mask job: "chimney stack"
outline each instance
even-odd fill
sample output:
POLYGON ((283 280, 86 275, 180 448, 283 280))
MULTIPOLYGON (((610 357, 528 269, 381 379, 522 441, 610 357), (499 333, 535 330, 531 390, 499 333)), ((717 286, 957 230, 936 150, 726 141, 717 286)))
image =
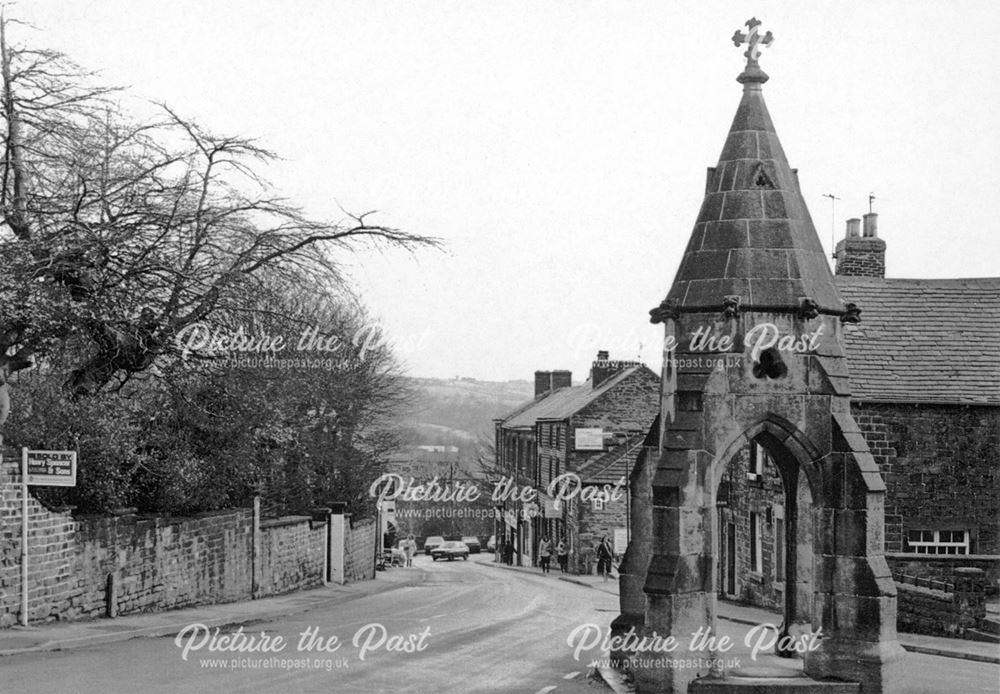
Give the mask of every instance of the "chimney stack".
POLYGON ((551 389, 551 371, 535 371, 535 385, 534 392, 535 398, 551 389))
POLYGON ((863 231, 861 227, 862 220, 857 218, 847 219, 846 236, 836 244, 835 255, 835 274, 839 276, 858 276, 883 278, 885 274, 885 241, 877 236, 877 213, 863 214, 863 231))
POLYGON ((552 390, 563 388, 572 387, 572 373, 568 370, 552 370, 551 384, 552 390))
POLYGON ((568 387, 572 386, 572 372, 568 370, 557 370, 553 371, 535 371, 535 397, 556 389, 568 387))
POLYGON ((592 364, 591 373, 591 382, 592 388, 596 388, 606 381, 620 372, 632 367, 641 365, 640 361, 623 361, 617 360, 613 361, 609 360, 609 351, 605 350, 599 350, 595 360, 592 364))

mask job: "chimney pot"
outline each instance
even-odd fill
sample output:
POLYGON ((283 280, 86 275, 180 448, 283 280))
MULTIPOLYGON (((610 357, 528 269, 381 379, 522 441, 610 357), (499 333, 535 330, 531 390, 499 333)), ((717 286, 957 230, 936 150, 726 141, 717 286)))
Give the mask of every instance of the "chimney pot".
POLYGON ((863 237, 877 237, 877 222, 878 214, 876 213, 863 214, 864 224, 863 237))
POLYGON ((846 227, 846 238, 857 238, 861 236, 860 230, 861 220, 857 218, 852 218, 847 220, 846 227))
POLYGON ((605 350, 599 350, 597 353, 597 360, 601 361, 605 361, 609 360, 609 351, 605 350))

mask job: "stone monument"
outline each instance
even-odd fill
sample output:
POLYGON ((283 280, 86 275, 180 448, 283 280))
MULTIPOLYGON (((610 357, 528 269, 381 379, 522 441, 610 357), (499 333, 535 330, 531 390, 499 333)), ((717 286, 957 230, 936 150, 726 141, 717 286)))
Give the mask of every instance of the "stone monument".
MULTIPOLYGON (((632 539, 621 569, 621 613, 612 630, 688 640, 700 628, 716 626, 716 596, 719 592, 717 495, 721 478, 739 450, 753 443, 764 447, 778 470, 784 492, 785 576, 783 635, 819 631, 818 648, 804 655, 803 675, 816 681, 851 683, 864 694, 897 691, 903 652, 895 636, 896 591, 883 551, 884 481, 850 412, 848 375, 841 324, 860 320, 858 307, 843 303, 799 188, 797 172, 789 166, 764 101, 762 88, 768 77, 758 65, 760 49, 773 41, 771 32, 761 35, 755 18, 732 37, 737 46, 747 45, 745 70, 736 78, 744 90, 717 166, 708 170, 704 199, 682 261, 665 300, 650 312, 652 322, 665 325, 660 416, 630 479, 632 539)), ((687 692, 725 684, 725 671, 657 665, 654 658, 632 658, 631 667, 638 692, 687 692)))

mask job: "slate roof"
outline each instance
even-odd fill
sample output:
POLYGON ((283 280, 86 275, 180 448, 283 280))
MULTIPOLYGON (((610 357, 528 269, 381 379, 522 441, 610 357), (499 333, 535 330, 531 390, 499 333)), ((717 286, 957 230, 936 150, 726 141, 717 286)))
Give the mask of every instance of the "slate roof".
POLYGON ((667 298, 683 310, 720 310, 726 295, 739 295, 744 308, 797 309, 800 297, 812 297, 823 310, 841 313, 844 308, 799 186, 797 175, 789 166, 763 98, 760 78, 745 79, 744 92, 716 167, 709 172, 703 203, 684 255, 667 298))
POLYGON ((590 380, 581 385, 558 389, 551 391, 516 409, 502 421, 503 428, 513 428, 532 427, 538 419, 566 419, 572 416, 632 374, 647 367, 641 365, 627 368, 607 379, 596 388, 592 388, 590 380))
POLYGON ((613 447, 605 453, 590 460, 576 471, 584 484, 591 485, 615 484, 623 477, 627 478, 632 469, 635 465, 646 434, 628 436, 628 446, 623 442, 613 447))
POLYGON ((860 323, 844 325, 852 398, 862 400, 926 403, 956 403, 1000 405, 1000 278, 954 279, 905 279, 838 276, 836 282, 845 301, 856 303, 862 310, 860 323))

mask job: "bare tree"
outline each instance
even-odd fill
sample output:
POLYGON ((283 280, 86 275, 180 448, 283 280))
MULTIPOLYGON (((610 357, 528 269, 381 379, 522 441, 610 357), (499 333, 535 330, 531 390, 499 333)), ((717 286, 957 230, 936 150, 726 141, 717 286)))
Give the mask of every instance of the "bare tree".
POLYGON ((6 378, 58 347, 79 355, 64 385, 74 398, 121 385, 176 352, 175 336, 186 327, 246 302, 245 298, 266 290, 267 282, 295 282, 306 274, 334 285, 341 282, 338 257, 370 245, 407 249, 438 246, 438 240, 369 222, 372 213, 349 215, 338 221, 316 221, 276 193, 258 173, 275 155, 248 138, 213 134, 164 106, 157 121, 136 123, 114 104, 115 90, 92 86, 90 77, 60 53, 11 45, 6 34, 12 20, 0 18, 0 135, 4 152, 0 177, 0 425, 10 408, 6 378))

